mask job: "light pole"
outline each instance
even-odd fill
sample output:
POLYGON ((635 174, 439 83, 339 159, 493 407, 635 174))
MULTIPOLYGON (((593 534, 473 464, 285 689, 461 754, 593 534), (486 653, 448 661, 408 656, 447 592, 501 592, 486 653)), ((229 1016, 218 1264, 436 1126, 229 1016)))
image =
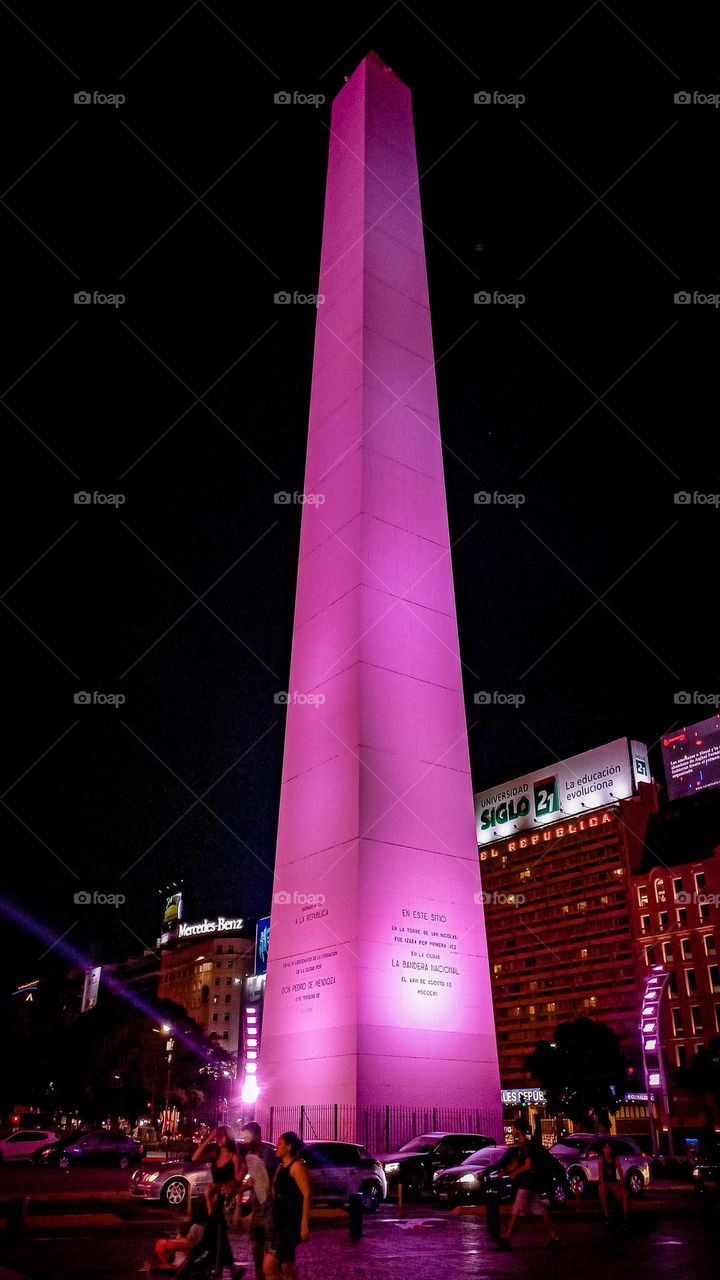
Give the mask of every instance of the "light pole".
POLYGON ((167 1056, 167 1069, 164 1112, 164 1121, 166 1128, 166 1159, 169 1154, 170 1132, 169 1112, 170 1104, 171 1073, 172 1063, 172 1056, 174 1045, 174 1040, 172 1036, 172 1026, 169 1024, 162 1024, 161 1028, 152 1028, 159 1034, 163 1035, 166 1040, 165 1048, 167 1056))

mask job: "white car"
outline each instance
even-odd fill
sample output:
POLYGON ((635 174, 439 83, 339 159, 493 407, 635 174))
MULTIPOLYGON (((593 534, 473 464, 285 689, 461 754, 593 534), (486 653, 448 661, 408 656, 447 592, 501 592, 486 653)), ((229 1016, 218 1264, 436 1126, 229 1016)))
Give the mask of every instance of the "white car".
POLYGON ((639 1196, 648 1186, 650 1179, 650 1168, 648 1159, 636 1142, 631 1139, 620 1136, 574 1133, 551 1147, 550 1151, 566 1168, 571 1195, 583 1196, 591 1186, 596 1188, 599 1181, 598 1159, 605 1144, 609 1142, 614 1155, 618 1157, 627 1190, 632 1196, 639 1196))
POLYGON ((21 1161, 32 1162, 35 1153, 41 1148, 57 1141, 57 1135, 51 1131, 36 1129, 19 1129, 0 1141, 0 1162, 21 1161))

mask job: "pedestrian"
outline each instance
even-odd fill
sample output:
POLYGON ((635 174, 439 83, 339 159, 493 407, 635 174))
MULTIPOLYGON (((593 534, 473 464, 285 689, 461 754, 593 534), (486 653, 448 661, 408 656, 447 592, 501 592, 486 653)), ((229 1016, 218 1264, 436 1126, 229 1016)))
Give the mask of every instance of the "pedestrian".
POLYGON ((627 1230, 628 1210, 628 1194, 625 1185, 623 1172, 617 1156, 614 1152, 610 1142, 605 1142, 598 1158, 599 1195, 606 1225, 610 1225, 609 1213, 610 1201, 614 1200, 615 1204, 620 1206, 622 1213, 623 1228, 627 1230))
POLYGON ((509 1176, 516 1189, 515 1197, 506 1231, 497 1239, 497 1247, 506 1250, 511 1248, 511 1240, 517 1217, 534 1216, 542 1218, 546 1234, 545 1248, 555 1249, 560 1247, 560 1242, 555 1232, 540 1194, 537 1166, 527 1124, 521 1120, 516 1120, 513 1125, 512 1136, 517 1148, 517 1160, 509 1171, 509 1176))
POLYGON ((206 1198, 208 1202, 208 1210, 211 1211, 209 1196, 213 1190, 218 1190, 223 1197, 234 1194, 239 1188, 246 1173, 236 1144, 227 1127, 221 1126, 211 1132, 192 1155, 192 1162, 198 1162, 211 1158, 212 1182, 206 1189, 206 1198))
POLYGON ((268 1238, 269 1218, 271 1208, 270 1179, 278 1164, 275 1154, 268 1156, 263 1147, 261 1126, 255 1122, 248 1122, 242 1131, 240 1154, 247 1171, 243 1186, 251 1190, 251 1209, 248 1229, 256 1280, 263 1280, 263 1263, 268 1238))
POLYGON ((310 1239, 309 1216, 311 1197, 311 1184, 305 1164, 299 1157, 302 1144, 297 1134, 290 1131, 281 1135, 276 1145, 276 1153, 280 1162, 273 1179, 270 1220, 263 1267, 264 1280, 297 1280, 295 1257, 297 1245, 310 1239))

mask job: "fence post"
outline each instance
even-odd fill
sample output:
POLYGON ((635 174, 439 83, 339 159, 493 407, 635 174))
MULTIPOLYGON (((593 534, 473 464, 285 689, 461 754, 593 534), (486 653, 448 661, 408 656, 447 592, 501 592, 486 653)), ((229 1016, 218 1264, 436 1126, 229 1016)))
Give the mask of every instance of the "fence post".
POLYGON ((305 1110, 305 1106, 301 1104, 300 1111, 300 1126, 299 1137, 304 1141, 304 1132, 305 1110))
POLYGON ((385 1120, 385 1150, 389 1152, 391 1150, 390 1141, 390 1109, 389 1104, 386 1104, 385 1113, 386 1111, 385 1120))

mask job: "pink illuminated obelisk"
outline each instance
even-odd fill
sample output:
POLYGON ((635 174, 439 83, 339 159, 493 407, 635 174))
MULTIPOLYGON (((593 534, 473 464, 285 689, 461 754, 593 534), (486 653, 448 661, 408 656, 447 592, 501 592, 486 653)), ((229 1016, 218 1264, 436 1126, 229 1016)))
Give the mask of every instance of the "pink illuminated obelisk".
POLYGON ((259 1115, 270 1105, 297 1127, 297 1108, 313 1115, 314 1133, 332 1137, 325 1121, 335 1103, 362 1141, 372 1108, 437 1108, 458 1118, 473 1108, 493 1137, 502 1134, 499 1082, 458 643, 410 91, 375 54, 368 55, 333 104, 309 432, 265 1008, 259 1074, 259 1115))

